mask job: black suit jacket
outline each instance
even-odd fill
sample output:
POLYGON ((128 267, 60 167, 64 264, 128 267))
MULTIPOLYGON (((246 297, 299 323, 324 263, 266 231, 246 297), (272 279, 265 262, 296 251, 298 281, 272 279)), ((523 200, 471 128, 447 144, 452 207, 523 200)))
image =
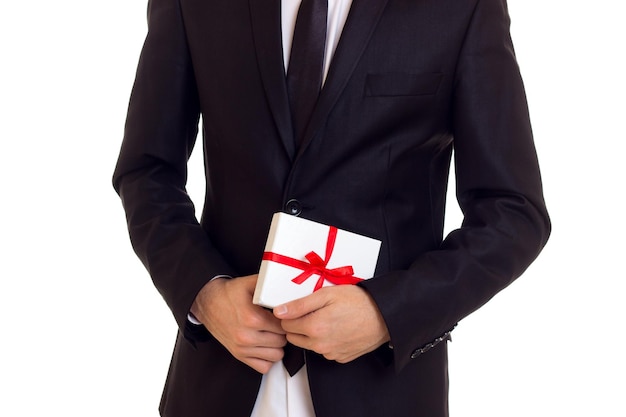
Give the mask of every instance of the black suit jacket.
POLYGON ((231 357, 203 328, 191 328, 185 318, 198 291, 214 275, 240 276, 257 273, 272 213, 282 210, 382 240, 383 244, 375 277, 361 284, 373 296, 389 328, 393 350, 385 346, 344 366, 306 352, 313 403, 318 417, 447 416, 447 363, 445 342, 421 355, 416 351, 451 328, 518 277, 542 249, 550 232, 523 88, 509 35, 509 19, 505 0, 355 0, 303 143, 296 147, 291 124, 282 57, 279 0, 149 0, 148 32, 131 98, 123 143, 113 182, 122 199, 134 247, 172 311, 180 330, 161 404, 162 415, 176 417, 216 416, 249 417, 262 376, 231 357), (185 190, 186 163, 194 145, 200 113, 207 180, 206 197, 200 224, 185 190), (464 214, 463 226, 444 238, 442 234, 448 173, 453 147, 458 200, 464 214))

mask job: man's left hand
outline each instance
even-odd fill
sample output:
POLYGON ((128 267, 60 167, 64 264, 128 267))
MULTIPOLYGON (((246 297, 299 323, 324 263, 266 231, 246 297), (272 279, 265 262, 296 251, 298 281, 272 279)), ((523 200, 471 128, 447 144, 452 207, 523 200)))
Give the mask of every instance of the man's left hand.
POLYGON ((389 341, 390 336, 387 327, 379 310, 372 298, 363 288, 355 285, 339 285, 323 288, 306 297, 298 299, 274 308, 274 316, 281 320, 282 327, 287 333, 287 340, 297 346, 319 353, 327 359, 342 363, 346 363, 374 350, 382 344, 389 341))

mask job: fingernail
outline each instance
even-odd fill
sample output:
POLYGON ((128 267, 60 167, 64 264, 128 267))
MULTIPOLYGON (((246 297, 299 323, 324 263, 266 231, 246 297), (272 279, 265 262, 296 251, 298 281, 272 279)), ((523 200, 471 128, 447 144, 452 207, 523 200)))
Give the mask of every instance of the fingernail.
POLYGON ((280 306, 276 306, 273 310, 275 315, 278 316, 282 316, 286 314, 287 312, 287 306, 285 305, 278 305, 280 306))

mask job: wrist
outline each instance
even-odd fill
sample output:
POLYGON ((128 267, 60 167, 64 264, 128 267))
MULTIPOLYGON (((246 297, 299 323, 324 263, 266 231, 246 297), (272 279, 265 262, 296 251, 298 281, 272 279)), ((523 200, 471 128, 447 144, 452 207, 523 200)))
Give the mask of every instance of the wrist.
MULTIPOLYGON (((208 303, 211 298, 213 293, 217 288, 223 284, 224 279, 229 278, 228 276, 215 276, 208 282, 203 286, 196 296, 191 306, 190 311, 190 316, 194 318, 198 322, 203 322, 204 312, 204 308, 208 303)), ((193 320, 191 320, 193 324, 193 320)))

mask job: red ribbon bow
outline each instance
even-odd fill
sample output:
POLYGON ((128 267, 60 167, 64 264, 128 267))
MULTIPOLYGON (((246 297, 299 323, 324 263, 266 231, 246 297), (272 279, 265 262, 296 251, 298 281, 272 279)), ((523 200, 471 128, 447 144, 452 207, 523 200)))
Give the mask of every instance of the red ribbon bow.
POLYGON ((345 266, 336 268, 328 269, 327 265, 333 252, 337 234, 337 227, 330 226, 326 249, 325 258, 323 259, 316 253, 312 251, 305 255, 308 262, 271 252, 265 252, 262 259, 275 262, 302 270, 302 273, 291 280, 299 285, 305 282, 311 276, 315 274, 320 276, 314 288, 314 292, 322 288, 324 281, 328 281, 335 285, 354 284, 364 280, 354 276, 353 266, 345 266))

